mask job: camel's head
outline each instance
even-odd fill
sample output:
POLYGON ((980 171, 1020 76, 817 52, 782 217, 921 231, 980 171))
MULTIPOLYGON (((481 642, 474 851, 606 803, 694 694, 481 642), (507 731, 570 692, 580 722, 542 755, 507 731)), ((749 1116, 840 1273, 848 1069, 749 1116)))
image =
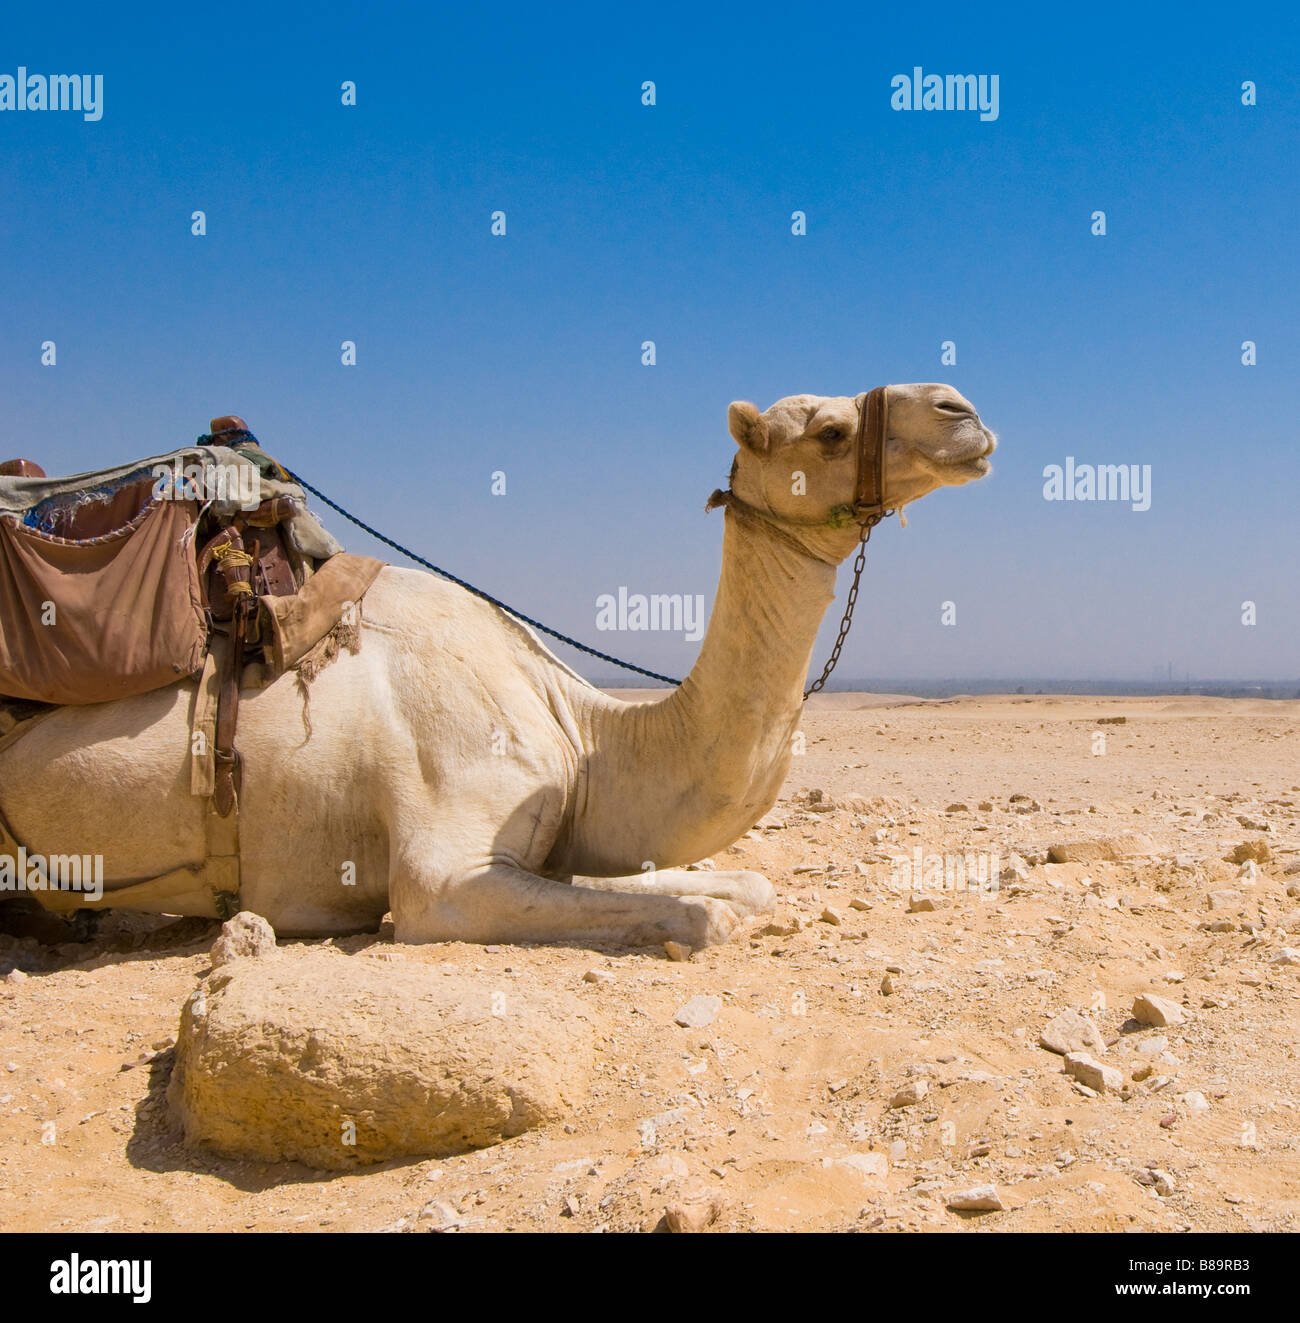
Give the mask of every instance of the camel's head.
MULTIPOLYGON (((852 503, 856 485, 859 410, 865 407, 866 393, 854 397, 803 395, 782 398, 761 414, 751 402, 734 402, 729 409, 729 426, 739 448, 732 475, 732 489, 741 500, 793 524, 801 540, 837 560, 848 554, 857 540, 856 526, 838 530, 819 526, 830 511, 852 503)), ((952 386, 930 382, 889 386, 883 477, 885 507, 898 509, 940 487, 962 485, 990 472, 988 457, 996 447, 995 434, 983 425, 974 407, 952 386)))

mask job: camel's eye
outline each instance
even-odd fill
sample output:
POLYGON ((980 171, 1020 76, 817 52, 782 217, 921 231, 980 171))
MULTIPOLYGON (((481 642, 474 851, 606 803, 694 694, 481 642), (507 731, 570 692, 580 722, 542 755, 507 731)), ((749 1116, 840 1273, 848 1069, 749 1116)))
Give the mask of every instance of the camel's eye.
POLYGON ((966 414, 968 411, 965 406, 949 401, 945 401, 939 403, 936 407, 941 410, 955 414, 966 414))
POLYGON ((843 428, 832 425, 821 430, 818 435, 820 440, 824 443, 831 444, 836 443, 843 440, 845 434, 843 428))

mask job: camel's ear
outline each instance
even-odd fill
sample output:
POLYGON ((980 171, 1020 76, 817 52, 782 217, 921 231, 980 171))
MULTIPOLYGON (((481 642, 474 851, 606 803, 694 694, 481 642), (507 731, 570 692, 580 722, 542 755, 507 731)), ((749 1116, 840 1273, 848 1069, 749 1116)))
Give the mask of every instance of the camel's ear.
POLYGON ((739 445, 757 454, 766 454, 769 447, 769 440, 765 421, 754 404, 744 401, 737 401, 730 404, 728 418, 731 435, 739 445))

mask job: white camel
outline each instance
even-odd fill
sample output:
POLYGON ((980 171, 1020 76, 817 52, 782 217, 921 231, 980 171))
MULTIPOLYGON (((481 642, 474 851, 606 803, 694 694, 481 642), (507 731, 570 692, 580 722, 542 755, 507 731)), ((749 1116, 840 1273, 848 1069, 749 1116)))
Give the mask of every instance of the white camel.
MULTIPOLYGON (((854 498, 857 419, 866 397, 796 395, 759 412, 751 403, 733 403, 728 416, 737 451, 732 490, 766 519, 726 513, 721 576, 713 613, 695 665, 679 688, 652 702, 624 703, 588 685, 510 615, 434 576, 386 566, 364 600, 363 647, 328 666, 311 685, 311 736, 305 732, 302 694, 292 675, 242 697, 238 740, 244 763, 240 816, 243 908, 262 914, 280 934, 317 937, 373 930, 391 909, 397 941, 680 943, 696 948, 724 940, 744 917, 772 908, 773 888, 759 873, 681 869, 730 845, 772 807, 788 769, 812 647, 834 592, 837 565, 855 550, 857 529, 811 522, 854 498)), ((0 810, 29 851, 102 855, 108 892, 203 859, 205 802, 190 794, 189 719, 196 688, 189 682, 129 699, 56 711, 0 754, 0 810)), ((963 484, 986 474, 995 439, 963 396, 946 384, 891 385, 883 476, 885 504, 898 509, 939 487, 963 484)))

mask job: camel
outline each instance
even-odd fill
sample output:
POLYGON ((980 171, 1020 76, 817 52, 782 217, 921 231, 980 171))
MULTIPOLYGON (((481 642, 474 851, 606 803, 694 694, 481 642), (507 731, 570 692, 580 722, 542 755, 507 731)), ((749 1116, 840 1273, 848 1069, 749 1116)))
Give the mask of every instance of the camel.
MULTIPOLYGON (((866 395, 783 397, 764 412, 743 401, 728 409, 735 450, 731 489, 752 511, 726 510, 722 568, 714 609, 695 664, 681 686, 652 701, 624 702, 591 687, 511 615, 432 575, 386 566, 364 599, 361 649, 341 656, 312 681, 309 725, 293 674, 241 698, 241 907, 265 917, 281 936, 324 937, 376 930, 390 910, 396 940, 645 945, 673 941, 696 950, 723 941, 748 917, 772 909, 774 889, 758 872, 684 869, 730 845, 772 807, 787 774, 814 640, 834 593, 837 565, 856 550, 858 528, 814 521, 854 498, 856 423, 866 395)), ((29 851, 102 855, 106 892, 203 859, 205 803, 190 791, 189 719, 196 686, 188 681, 132 698, 54 712, 0 754, 0 809, 29 851)), ((899 510, 939 487, 961 485, 985 475, 996 440, 963 396, 946 384, 891 385, 884 462, 884 504, 899 510)))

